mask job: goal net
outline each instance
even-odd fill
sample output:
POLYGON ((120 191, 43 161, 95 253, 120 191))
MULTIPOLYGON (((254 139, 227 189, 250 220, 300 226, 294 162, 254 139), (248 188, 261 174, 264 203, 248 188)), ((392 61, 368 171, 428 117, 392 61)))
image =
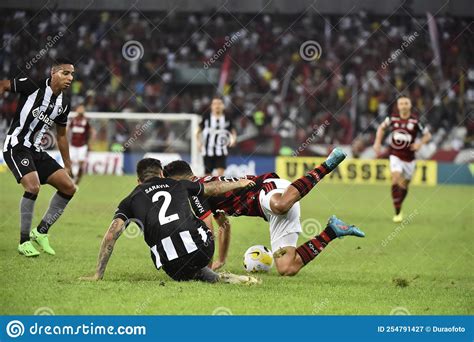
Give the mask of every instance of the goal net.
MULTIPOLYGON (((157 114, 145 113, 136 113, 86 112, 85 116, 88 118, 94 132, 91 142, 91 151, 88 158, 87 173, 122 174, 114 170, 121 163, 121 169, 128 173, 133 173, 137 161, 144 157, 153 157, 161 160, 164 166, 172 160, 182 159, 188 161, 196 174, 202 174, 204 170, 202 159, 196 138, 196 133, 201 118, 198 114, 178 113, 161 113, 157 114), (121 159, 117 163, 117 158, 121 159)), ((48 145, 52 150, 57 149, 53 144, 48 145)), ((74 117, 76 113, 71 112, 70 118, 74 117)))

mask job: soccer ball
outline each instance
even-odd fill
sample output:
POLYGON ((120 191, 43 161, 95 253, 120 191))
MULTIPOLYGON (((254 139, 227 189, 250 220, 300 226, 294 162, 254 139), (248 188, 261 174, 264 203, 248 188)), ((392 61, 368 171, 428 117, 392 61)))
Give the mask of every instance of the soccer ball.
POLYGON ((263 245, 256 245, 251 247, 245 252, 244 257, 244 267, 247 272, 268 272, 273 264, 273 257, 271 251, 263 245))

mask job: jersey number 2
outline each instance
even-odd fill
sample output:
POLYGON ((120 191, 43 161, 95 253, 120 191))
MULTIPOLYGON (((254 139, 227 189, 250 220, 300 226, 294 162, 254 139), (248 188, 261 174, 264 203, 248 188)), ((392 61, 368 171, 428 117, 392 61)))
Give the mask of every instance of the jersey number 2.
POLYGON ((166 217, 166 212, 171 202, 171 194, 165 191, 159 191, 153 195, 152 200, 153 203, 158 201, 160 197, 164 197, 164 201, 163 204, 160 209, 159 212, 158 218, 161 225, 164 225, 179 219, 179 217, 177 213, 167 216, 166 217))

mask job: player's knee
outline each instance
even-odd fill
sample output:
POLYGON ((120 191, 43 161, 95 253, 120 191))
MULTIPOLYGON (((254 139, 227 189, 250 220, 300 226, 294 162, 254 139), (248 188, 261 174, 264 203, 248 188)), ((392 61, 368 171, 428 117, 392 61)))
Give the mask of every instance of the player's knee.
POLYGON ((287 213, 291 207, 286 201, 281 200, 277 200, 272 203, 272 208, 271 208, 274 214, 279 215, 283 215, 287 213))
POLYGON ((61 191, 62 192, 70 196, 72 196, 76 193, 77 189, 76 185, 72 182, 70 182, 62 188, 61 191))
POLYGON ((40 189, 40 184, 38 183, 32 183, 34 184, 29 184, 25 186, 24 187, 26 192, 28 192, 37 195, 39 193, 40 189))
POLYGON ((277 269, 280 275, 283 276, 293 276, 297 274, 299 270, 300 269, 291 264, 282 264, 284 265, 279 265, 279 267, 277 269))

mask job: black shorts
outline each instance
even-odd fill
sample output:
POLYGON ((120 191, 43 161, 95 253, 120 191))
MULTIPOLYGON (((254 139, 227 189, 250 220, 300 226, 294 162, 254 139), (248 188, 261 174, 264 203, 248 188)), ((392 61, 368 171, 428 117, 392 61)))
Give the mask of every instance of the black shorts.
POLYGON ((210 157, 208 156, 204 156, 204 160, 205 172, 207 174, 211 174, 214 169, 222 168, 224 169, 226 168, 227 160, 227 156, 214 156, 210 157))
POLYGON ((163 265, 163 270, 174 280, 179 281, 200 280, 200 273, 209 263, 212 259, 214 252, 214 242, 211 236, 207 241, 207 242, 198 247, 198 250, 174 260, 170 261, 163 265))
POLYGON ((15 177, 18 183, 20 183, 21 179, 27 174, 31 172, 37 171, 39 176, 40 183, 45 184, 50 175, 62 168, 50 155, 43 151, 39 152, 35 150, 27 148, 23 146, 17 145, 16 147, 10 148, 5 152, 3 152, 4 160, 15 177))

